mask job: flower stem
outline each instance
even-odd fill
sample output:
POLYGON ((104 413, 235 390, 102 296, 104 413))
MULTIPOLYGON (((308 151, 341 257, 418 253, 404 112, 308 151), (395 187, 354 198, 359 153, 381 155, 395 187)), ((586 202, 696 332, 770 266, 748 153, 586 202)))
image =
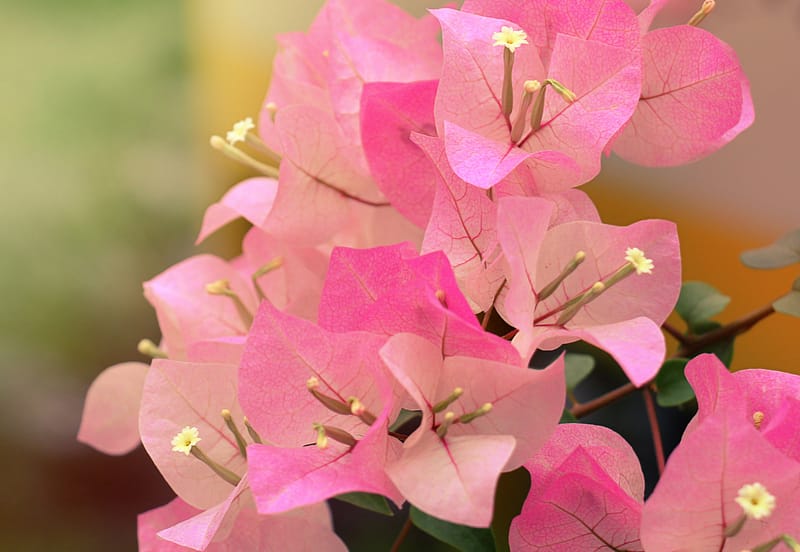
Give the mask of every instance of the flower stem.
POLYGON ((654 449, 658 467, 659 476, 663 474, 665 463, 665 458, 661 434, 651 390, 646 386, 642 391, 653 440, 654 449))
POLYGON ((411 518, 410 513, 405 523, 401 529, 394 542, 391 547, 390 552, 398 552, 400 548, 410 531, 412 526, 412 522, 411 518))
POLYGON ((697 336, 683 336, 685 340, 673 356, 678 357, 690 358, 708 346, 728 338, 735 337, 747 331, 759 322, 775 312, 771 303, 763 307, 752 312, 745 316, 708 333, 697 336))
POLYGON ((633 384, 629 382, 593 400, 573 406, 570 410, 571 414, 577 418, 581 418, 622 398, 633 392, 637 389, 633 384))
POLYGON ((683 333, 674 326, 668 322, 664 322, 661 327, 664 331, 670 335, 679 342, 682 346, 687 344, 689 340, 683 333))

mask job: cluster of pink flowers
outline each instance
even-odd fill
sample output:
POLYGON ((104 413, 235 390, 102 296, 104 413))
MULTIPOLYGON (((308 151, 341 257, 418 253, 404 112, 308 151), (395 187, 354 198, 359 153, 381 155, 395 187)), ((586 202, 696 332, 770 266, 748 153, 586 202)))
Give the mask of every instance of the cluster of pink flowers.
POLYGON ((681 270, 676 228, 668 221, 646 220, 623 228, 603 224, 589 197, 575 188, 597 175, 604 152, 650 166, 680 165, 709 154, 729 141, 754 120, 748 83, 731 48, 694 24, 649 30, 664 1, 656 0, 638 16, 623 0, 466 0, 461 10, 444 7, 419 20, 380 0, 328 0, 308 32, 282 35, 270 87, 257 126, 244 120, 213 146, 266 174, 240 183, 207 210, 199 240, 239 216, 252 223, 238 258, 228 261, 207 254, 186 259, 143 285, 162 330, 161 344, 140 343, 153 362, 117 364, 101 374, 89 390, 79 439, 108 454, 125 454, 141 442, 179 498, 138 518, 141 551, 341 550, 325 500, 347 493, 373 493, 455 524, 486 528, 492 520, 497 481, 501 473, 525 466, 532 478, 530 494, 509 535, 512 550, 740 550, 780 537, 800 526, 797 378, 758 370, 731 375, 712 357, 697 358, 687 369, 701 409, 654 493, 645 504, 642 472, 631 448, 610 429, 580 424, 557 425, 566 404, 563 356, 541 371, 527 368, 534 352, 582 340, 611 353, 635 387, 652 382, 665 358, 665 341, 660 328, 679 297, 681 270), (485 330, 492 317, 507 326, 503 336, 485 330))

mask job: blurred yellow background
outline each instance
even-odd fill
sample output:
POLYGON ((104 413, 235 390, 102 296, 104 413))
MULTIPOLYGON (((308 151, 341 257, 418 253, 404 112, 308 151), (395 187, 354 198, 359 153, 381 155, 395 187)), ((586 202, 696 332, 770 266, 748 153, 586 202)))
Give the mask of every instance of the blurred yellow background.
MULTIPOLYGON (((256 114, 267 88, 276 32, 305 29, 321 1, 292 2, 249 0, 166 2, 155 0, 30 0, 23 2, 0 0, 0 65, 4 76, 0 81, 0 172, 3 194, 0 204, 0 307, 0 355, 2 368, 0 437, 5 488, 0 504, 0 551, 98 551, 135 549, 135 514, 167 501, 171 495, 141 449, 125 458, 108 458, 74 442, 84 393, 92 379, 108 364, 139 358, 134 349, 139 337, 159 338, 153 315, 140 293, 140 283, 183 258, 203 250, 232 256, 240 226, 222 232, 200 250, 192 246, 205 206, 247 173, 207 148, 208 135, 225 132, 233 121, 256 114)), ((704 279, 734 299, 722 320, 731 320, 763 305, 789 288, 798 268, 764 273, 746 269, 738 262, 739 251, 764 244, 800 225, 800 181, 795 174, 800 107, 792 91, 800 85, 800 22, 795 4, 773 0, 725 0, 703 25, 735 46, 752 81, 757 117, 754 127, 727 148, 704 161, 676 169, 638 169, 612 159, 599 179, 586 187, 606 221, 621 224, 652 216, 677 220, 682 241, 685 279, 704 279)), ((735 367, 759 366, 800 372, 800 353, 794 341, 800 334, 800 320, 776 315, 736 342, 735 367)), ((426 3, 416 0, 405 4, 420 15, 426 3)))

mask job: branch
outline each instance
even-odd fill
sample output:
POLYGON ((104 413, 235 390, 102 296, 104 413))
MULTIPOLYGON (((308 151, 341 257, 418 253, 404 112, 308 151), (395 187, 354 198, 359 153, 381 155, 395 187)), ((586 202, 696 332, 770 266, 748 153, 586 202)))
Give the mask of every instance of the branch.
POLYGON ((629 382, 593 400, 574 406, 570 409, 571 414, 577 418, 583 417, 633 392, 637 389, 633 384, 629 382))
POLYGON ((682 344, 676 352, 674 356, 679 357, 689 358, 708 346, 723 340, 737 336, 747 331, 760 321, 775 312, 771 303, 743 317, 710 332, 697 336, 683 336, 686 342, 682 344))
POLYGON ((648 386, 642 389, 642 391, 653 440, 654 449, 658 467, 659 476, 663 474, 665 463, 665 457, 657 415, 651 391, 648 386))
POLYGON ((667 333, 677 340, 682 346, 687 344, 691 340, 689 338, 668 322, 664 322, 661 327, 667 333))
POLYGON ((398 552, 402 544, 410 531, 412 524, 410 513, 406 521, 395 540, 389 552, 398 552))

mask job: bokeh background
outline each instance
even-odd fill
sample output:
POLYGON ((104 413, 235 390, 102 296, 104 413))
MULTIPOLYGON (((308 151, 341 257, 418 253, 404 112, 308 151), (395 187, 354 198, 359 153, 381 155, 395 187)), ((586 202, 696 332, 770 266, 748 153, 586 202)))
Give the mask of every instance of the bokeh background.
MULTIPOLYGON (((267 87, 276 32, 305 29, 321 0, 186 0, 0 0, 0 279, 0 436, 3 491, 0 495, 0 551, 135 551, 135 514, 168 501, 172 496, 141 449, 124 457, 107 457, 75 442, 84 393, 93 378, 110 363, 140 359, 134 347, 142 336, 158 340, 156 321, 141 294, 141 282, 199 250, 234 256, 242 224, 225 230, 198 249, 192 246, 205 207, 246 173, 208 148, 208 135, 225 131, 233 121, 256 113, 267 87)), ((767 243, 800 225, 800 181, 797 177, 800 69, 800 7, 795 0, 719 0, 717 9, 703 24, 735 47, 751 80, 757 116, 755 125, 732 144, 706 160, 682 168, 646 170, 611 159, 600 178, 586 186, 607 222, 626 224, 640 218, 661 217, 678 221, 682 241, 685 279, 704 279, 735 299, 721 320, 730 320, 754 310, 788 289, 798 269, 756 273, 739 264, 739 251, 767 243)), ((775 315, 737 341, 735 368, 756 366, 800 372, 800 321, 775 315)), ((697 8, 692 1, 675 0, 672 12, 682 22, 697 8)), ((407 0, 405 5, 420 14, 425 2, 407 0)))

